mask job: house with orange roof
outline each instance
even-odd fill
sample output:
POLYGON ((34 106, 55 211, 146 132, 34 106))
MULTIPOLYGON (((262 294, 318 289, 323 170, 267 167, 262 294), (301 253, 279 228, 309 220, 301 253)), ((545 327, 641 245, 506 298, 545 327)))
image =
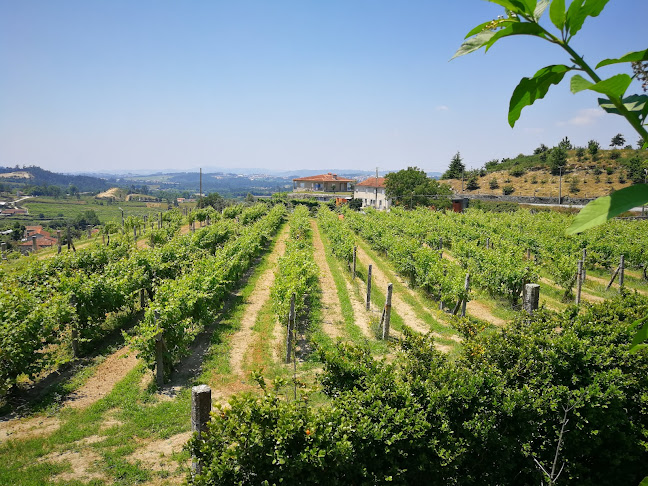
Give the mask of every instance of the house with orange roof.
POLYGON ((347 192, 351 190, 351 186, 355 181, 355 180, 342 177, 329 172, 329 173, 319 175, 293 179, 293 190, 296 192, 347 192))
POLYGON ((354 189, 354 199, 361 199, 363 203, 361 207, 372 207, 378 210, 388 210, 392 204, 392 199, 386 196, 385 177, 369 177, 369 178, 357 184, 354 189))

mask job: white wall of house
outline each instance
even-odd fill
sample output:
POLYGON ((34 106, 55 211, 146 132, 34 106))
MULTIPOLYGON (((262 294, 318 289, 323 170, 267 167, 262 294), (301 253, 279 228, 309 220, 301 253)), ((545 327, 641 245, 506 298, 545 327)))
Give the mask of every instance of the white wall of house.
POLYGON ((390 208, 392 204, 391 199, 386 197, 385 188, 378 188, 376 192, 376 187, 362 186, 356 186, 354 190, 354 197, 362 200, 363 202, 362 207, 372 207, 379 210, 385 210, 390 208))

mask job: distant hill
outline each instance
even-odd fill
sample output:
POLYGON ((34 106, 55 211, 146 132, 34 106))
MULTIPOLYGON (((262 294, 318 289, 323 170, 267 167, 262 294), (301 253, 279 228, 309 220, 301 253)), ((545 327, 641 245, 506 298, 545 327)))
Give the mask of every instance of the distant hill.
POLYGON ((114 181, 110 181, 106 179, 92 176, 82 175, 70 175, 52 172, 41 168, 37 166, 21 167, 0 167, 0 182, 4 183, 13 187, 36 186, 58 186, 64 189, 73 184, 80 192, 93 192, 105 190, 114 185, 114 181))
POLYGON ((448 179, 443 181, 451 186, 455 193, 479 195, 485 194, 500 195, 507 193, 514 196, 557 197, 560 190, 563 197, 586 198, 594 198, 608 195, 616 190, 644 181, 644 169, 645 151, 630 149, 600 150, 593 161, 591 154, 577 154, 576 150, 568 150, 566 163, 562 171, 552 173, 549 162, 540 153, 528 156, 521 155, 515 158, 489 162, 481 169, 466 171, 463 182, 459 179, 448 179))

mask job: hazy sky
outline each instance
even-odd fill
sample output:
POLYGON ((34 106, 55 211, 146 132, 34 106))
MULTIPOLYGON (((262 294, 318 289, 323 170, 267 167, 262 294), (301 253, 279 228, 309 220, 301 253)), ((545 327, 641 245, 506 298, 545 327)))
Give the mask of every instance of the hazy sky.
MULTIPOLYGON (((458 150, 468 166, 479 167, 488 160, 532 152, 541 142, 553 147, 566 135, 579 146, 594 138, 606 148, 612 136, 621 131, 633 146, 638 138, 621 117, 608 115, 597 109, 594 93, 570 94, 568 82, 551 89, 547 97, 524 111, 514 130, 506 123, 509 97, 522 76, 531 76, 542 66, 570 62, 560 49, 539 40, 520 37, 504 39, 485 54, 481 51, 448 62, 471 28, 502 13, 501 7, 481 0, 300 0, 226 1, 100 0, 62 1, 0 0, 0 165, 39 165, 50 170, 67 171, 121 169, 177 169, 203 167, 321 168, 398 169, 414 164, 429 171, 443 171, 458 150)), ((573 44, 594 66, 599 60, 647 48, 648 0, 611 0, 599 18, 589 18, 573 44)), ((605 73, 614 74, 619 67, 610 66, 605 73)), ((628 92, 640 91, 634 84, 628 92)))

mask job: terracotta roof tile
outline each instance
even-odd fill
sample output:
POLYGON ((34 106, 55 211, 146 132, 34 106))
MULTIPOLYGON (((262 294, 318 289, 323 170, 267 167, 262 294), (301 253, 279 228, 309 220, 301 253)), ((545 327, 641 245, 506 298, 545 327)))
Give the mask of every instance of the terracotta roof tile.
POLYGON ((385 186, 385 178, 383 177, 369 177, 369 178, 357 184, 356 183, 356 187, 360 186, 377 187, 384 188, 385 186))
POLYGON ((338 176, 335 174, 329 173, 327 174, 323 174, 319 175, 293 179, 293 181, 301 181, 322 182, 354 182, 354 180, 338 176))

